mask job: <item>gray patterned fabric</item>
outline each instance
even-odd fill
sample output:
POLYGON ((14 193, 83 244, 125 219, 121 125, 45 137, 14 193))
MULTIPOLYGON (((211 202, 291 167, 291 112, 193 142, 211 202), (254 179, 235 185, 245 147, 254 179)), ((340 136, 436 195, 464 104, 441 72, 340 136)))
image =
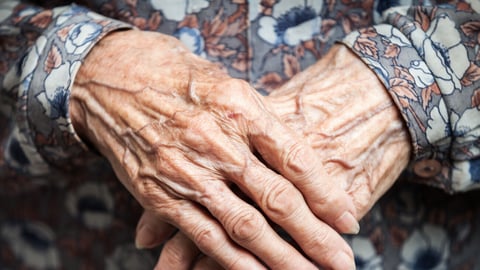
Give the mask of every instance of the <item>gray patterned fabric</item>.
POLYGON ((479 0, 461 1, 399 1, 281 0, 277 1, 243 0, 86 0, 65 6, 65 1, 35 1, 40 4, 6 0, 0 4, 0 269, 151 269, 159 251, 139 251, 133 247, 134 227, 142 210, 115 177, 106 162, 79 140, 72 127, 68 110, 69 92, 79 67, 91 48, 108 32, 135 27, 144 30, 157 31, 176 36, 195 53, 224 66, 232 76, 247 80, 265 95, 322 57, 334 43, 340 41, 351 48, 378 76, 388 90, 403 116, 410 133, 414 152, 409 168, 393 188, 374 207, 361 223, 361 234, 347 238, 355 253, 357 269, 479 269, 480 259, 476 252, 480 244, 480 194, 478 190, 480 179, 480 5, 479 0))

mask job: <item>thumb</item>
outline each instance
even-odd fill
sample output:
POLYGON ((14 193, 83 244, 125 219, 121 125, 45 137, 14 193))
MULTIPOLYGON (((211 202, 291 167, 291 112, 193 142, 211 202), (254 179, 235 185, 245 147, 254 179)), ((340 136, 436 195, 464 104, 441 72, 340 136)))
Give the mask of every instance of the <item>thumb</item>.
POLYGON ((136 232, 135 240, 135 244, 138 249, 152 248, 158 246, 162 244, 172 235, 175 230, 175 228, 155 215, 154 212, 146 210, 142 215, 137 225, 136 232))

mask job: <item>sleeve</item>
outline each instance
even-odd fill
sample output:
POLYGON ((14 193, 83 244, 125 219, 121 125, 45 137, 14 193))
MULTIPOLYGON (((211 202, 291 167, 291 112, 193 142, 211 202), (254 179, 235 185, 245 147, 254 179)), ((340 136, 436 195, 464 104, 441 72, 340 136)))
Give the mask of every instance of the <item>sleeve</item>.
POLYGON ((449 192, 458 192, 480 187, 480 33, 480 15, 466 5, 444 5, 429 7, 397 7, 386 10, 383 14, 383 23, 351 33, 342 41, 348 46, 374 71, 386 87, 402 115, 411 136, 413 154, 411 162, 405 174, 407 178, 441 188, 449 192))
POLYGON ((5 162, 24 173, 35 176, 49 173, 53 170, 65 170, 82 162, 88 152, 74 131, 69 117, 68 106, 70 92, 76 72, 91 48, 104 36, 111 31, 133 27, 122 22, 107 18, 75 5, 46 9, 13 1, 0 2, 0 109, 9 119, 8 130, 3 149, 5 162))

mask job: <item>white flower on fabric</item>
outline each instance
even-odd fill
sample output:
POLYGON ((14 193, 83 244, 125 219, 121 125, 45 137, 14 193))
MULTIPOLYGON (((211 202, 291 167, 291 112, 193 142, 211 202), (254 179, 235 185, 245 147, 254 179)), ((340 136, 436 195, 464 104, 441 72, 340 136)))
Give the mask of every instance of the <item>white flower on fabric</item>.
POLYGON ((15 256, 26 265, 35 269, 56 269, 60 267, 59 253, 54 243, 55 237, 53 231, 44 224, 38 223, 17 223, 13 224, 6 224, 1 227, 1 237, 7 242, 15 256))
POLYGON ((204 49, 204 39, 201 34, 199 30, 195 28, 186 27, 182 27, 176 31, 174 35, 195 54, 205 57, 206 55, 204 49))
POLYGON ((402 264, 397 268, 400 270, 422 269, 437 270, 447 270, 447 259, 449 255, 449 246, 450 242, 444 229, 433 225, 425 225, 420 229, 414 231, 411 235, 404 243, 401 250, 402 264))
POLYGON ((452 187, 456 190, 465 191, 480 187, 480 159, 475 159, 460 161, 456 161, 453 166, 452 173, 452 187))
POLYGON ((389 25, 376 25, 378 26, 374 26, 376 32, 381 35, 386 36, 390 42, 397 45, 401 47, 409 47, 412 45, 411 44, 407 37, 401 32, 396 28, 392 27, 389 25))
POLYGON ((27 57, 23 60, 22 65, 22 74, 20 79, 23 80, 33 72, 36 67, 37 67, 40 53, 41 51, 42 53, 46 45, 47 40, 44 36, 40 36, 35 43, 35 44, 28 53, 27 57))
POLYGON ((305 1, 294 0, 290 1, 282 0, 280 2, 274 5, 272 16, 264 16, 259 19, 260 26, 258 32, 259 36, 265 41, 273 45, 285 44, 291 46, 295 46, 304 41, 312 39, 314 35, 319 33, 321 26, 321 18, 319 14, 322 8, 323 1, 315 1, 311 0, 305 1))
POLYGON ((473 10, 477 12, 478 13, 480 13, 480 1, 476 0, 466 0, 467 3, 469 3, 473 10))
POLYGON ((415 83, 419 88, 424 88, 431 85, 433 82, 434 84, 434 78, 425 62, 416 60, 411 63, 409 70, 409 73, 413 76, 415 83))
POLYGON ((448 114, 446 106, 443 99, 442 99, 437 106, 432 109, 430 113, 430 118, 427 122, 426 137, 429 143, 435 145, 445 145, 451 143, 451 131, 450 122, 453 118, 459 118, 453 112, 452 119, 448 114))
POLYGON ((155 261, 152 255, 146 250, 142 250, 136 249, 133 244, 127 244, 129 245, 118 246, 110 257, 106 258, 106 262, 105 264, 107 270, 118 270, 125 269, 148 270, 152 269, 155 265, 155 261))
POLYGON ((251 0, 249 1, 248 2, 249 20, 251 21, 255 20, 260 13, 261 9, 261 1, 259 0, 251 0))
POLYGON ((370 239, 365 237, 355 236, 349 241, 352 248, 354 254, 356 269, 361 270, 382 270, 382 259, 377 253, 370 239))
MULTIPOLYGON (((475 141, 477 141, 480 136, 480 111, 476 108, 471 108, 466 110, 460 115, 453 110, 449 115, 443 99, 437 106, 433 108, 430 114, 430 118, 427 122, 426 136, 429 143, 437 146, 451 144, 452 137, 454 139, 453 146, 471 144, 468 151, 474 156, 480 155, 480 148, 473 145, 475 141)), ((455 158, 462 158, 460 157, 452 157, 455 158)))
MULTIPOLYGON (((428 66, 436 78, 437 83, 444 95, 449 94, 462 87, 460 81, 470 64, 465 46, 461 42, 461 38, 459 32, 455 27, 455 23, 445 13, 431 22, 431 25, 426 33, 428 37, 422 44, 425 56, 425 60, 428 66)), ((411 33, 414 38, 421 38, 421 29, 417 29, 411 33)))
MULTIPOLYGON (((477 141, 480 137, 480 111, 475 107, 465 110, 463 113, 455 124, 454 133, 455 141, 462 144, 465 143, 472 143, 477 141)), ((480 155, 480 152, 478 152, 478 148, 473 148, 468 151, 477 151, 472 153, 475 157, 476 156, 480 155)))
POLYGON ((102 26, 96 23, 92 22, 85 22, 87 23, 82 23, 75 26, 68 32, 67 41, 66 39, 65 47, 67 52, 73 54, 81 54, 85 52, 92 44, 102 32, 102 26))
POLYGON ((464 191, 473 188, 471 179, 470 168, 470 162, 468 161, 457 161, 452 168, 452 188, 455 190, 460 190, 464 191))
POLYGON ((44 83, 44 90, 37 95, 36 98, 41 104, 45 111, 45 114, 52 119, 56 119, 59 124, 63 122, 68 125, 66 121, 68 109, 69 90, 71 82, 71 75, 73 71, 79 67, 80 63, 79 61, 73 63, 67 62, 52 70, 47 76, 44 83))
POLYGON ((209 6, 209 0, 150 0, 152 7, 157 10, 161 10, 163 14, 168 20, 181 21, 184 19, 187 14, 196 13, 209 6))
POLYGON ((113 197, 108 188, 105 184, 99 184, 90 182, 89 181, 68 194, 66 198, 66 205, 68 210, 71 215, 80 219, 88 228, 97 229, 104 229, 110 225, 113 219, 114 202, 113 197))
POLYGON ((58 26, 66 22, 72 18, 74 16, 81 13, 87 13, 89 10, 81 6, 73 5, 72 6, 68 6, 55 8, 53 9, 54 15, 55 18, 57 14, 59 14, 55 22, 55 25, 58 26))

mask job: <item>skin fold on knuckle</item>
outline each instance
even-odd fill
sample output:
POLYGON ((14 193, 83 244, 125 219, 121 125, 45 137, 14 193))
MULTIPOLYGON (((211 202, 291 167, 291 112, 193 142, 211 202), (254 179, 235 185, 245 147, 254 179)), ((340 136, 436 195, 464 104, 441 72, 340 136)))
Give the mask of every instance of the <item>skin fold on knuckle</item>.
POLYGON ((283 182, 277 182, 269 188, 266 188, 264 194, 262 201, 263 205, 262 207, 268 216, 273 220, 277 222, 280 222, 294 218, 297 214, 299 209, 300 209, 299 205, 301 205, 302 201, 298 199, 301 195, 294 187, 293 185, 283 182))
POLYGON ((161 186, 159 186, 156 180, 148 177, 139 177, 133 181, 133 189, 135 190, 134 195, 141 205, 146 209, 151 209, 157 214, 163 216, 168 213, 167 209, 175 209, 175 203, 173 197, 168 194, 161 186))
POLYGON ((240 141, 241 134, 230 128, 228 124, 218 123, 211 117, 210 117, 197 121, 194 127, 190 127, 182 136, 182 138, 189 147, 194 150, 193 153, 189 153, 188 156, 194 161, 208 169, 214 171, 219 171, 220 168, 227 170, 231 168, 243 167, 245 162, 244 156, 238 154, 238 151, 235 151, 234 147, 234 143, 240 141))
POLYGON ((240 210, 229 216, 225 222, 225 227, 229 234, 234 240, 242 245, 251 243, 260 238, 264 234, 266 227, 266 221, 257 213, 252 210, 240 210))
POLYGON ((192 233, 193 237, 192 238, 195 243, 202 252, 206 254, 213 254, 224 245, 227 240, 223 237, 225 236, 213 226, 206 224, 199 224, 193 229, 192 233))
POLYGON ((315 155, 313 151, 309 151, 306 145, 300 142, 295 142, 288 146, 285 150, 283 156, 282 163, 284 168, 288 173, 294 177, 304 185, 312 184, 311 183, 312 180, 318 180, 316 179, 312 179, 315 174, 315 169, 314 164, 316 164, 314 157, 315 155))
MULTIPOLYGON (((333 243, 338 243, 338 239, 335 239, 335 235, 331 234, 336 232, 332 231, 329 231, 323 227, 319 227, 314 230, 309 238, 304 240, 302 244, 302 248, 310 253, 315 252, 315 257, 323 257, 327 256, 329 252, 336 253, 338 246, 333 243)), ((340 237, 339 235, 336 236, 340 237)))
POLYGON ((330 270, 332 266, 332 259, 338 252, 342 252, 348 255, 353 259, 353 253, 351 249, 345 241, 334 231, 323 228, 317 228, 317 230, 312 233, 311 237, 302 242, 302 249, 315 261, 330 270))
POLYGON ((237 122, 242 121, 248 122, 260 118, 260 112, 263 111, 264 105, 259 98, 254 90, 246 81, 232 78, 216 83, 214 91, 208 96, 208 104, 213 107, 217 108, 227 116, 227 118, 237 122))
POLYGON ((330 187, 323 190, 314 196, 312 201, 309 201, 309 205, 312 210, 317 213, 322 213, 323 217, 322 218, 331 225, 347 210, 348 206, 349 205, 345 203, 350 201, 351 199, 345 191, 338 189, 334 187, 330 187))

